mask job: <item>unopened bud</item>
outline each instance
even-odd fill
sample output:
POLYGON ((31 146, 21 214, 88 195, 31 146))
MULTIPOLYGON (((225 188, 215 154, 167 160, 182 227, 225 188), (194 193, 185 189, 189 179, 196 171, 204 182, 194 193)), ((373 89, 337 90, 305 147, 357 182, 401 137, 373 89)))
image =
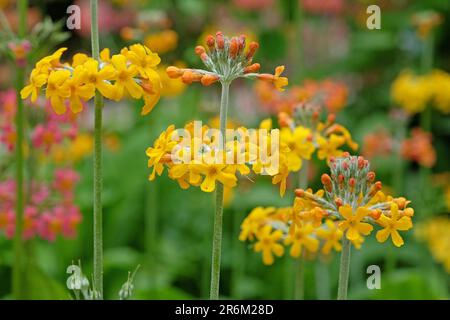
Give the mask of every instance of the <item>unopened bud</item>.
POLYGON ((246 59, 249 60, 251 60, 256 52, 256 51, 259 47, 259 44, 255 42, 251 42, 249 45, 249 49, 246 55, 246 59))
POLYGON ((245 74, 250 73, 256 73, 258 72, 260 68, 260 64, 258 63, 254 63, 249 66, 247 66, 244 70, 244 72, 245 74))
POLYGON ((169 66, 166 70, 167 75, 171 78, 174 79, 181 77, 183 74, 184 73, 183 70, 178 68, 174 66, 169 66))
POLYGON ((202 85, 207 86, 208 86, 218 81, 219 79, 219 77, 215 75, 211 75, 207 74, 201 77, 201 81, 202 85))

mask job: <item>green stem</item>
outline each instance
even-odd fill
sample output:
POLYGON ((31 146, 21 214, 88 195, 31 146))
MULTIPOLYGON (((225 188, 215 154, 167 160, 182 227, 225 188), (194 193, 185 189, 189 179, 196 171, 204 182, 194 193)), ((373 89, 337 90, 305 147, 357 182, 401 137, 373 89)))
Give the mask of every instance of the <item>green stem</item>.
POLYGON ((351 243, 346 237, 346 232, 343 237, 342 246, 340 265, 339 279, 337 300, 346 300, 347 298, 348 285, 350 265, 350 261, 351 243))
MULTIPOLYGON (((16 75, 16 82, 15 86, 17 97, 16 128, 17 139, 16 144, 16 224, 14 240, 14 261, 12 281, 12 288, 13 296, 17 299, 24 299, 25 295, 24 284, 24 249, 22 236, 23 230, 24 202, 24 154, 23 150, 24 144, 24 128, 25 124, 24 107, 20 94, 20 90, 24 87, 25 68, 17 68, 16 75)), ((28 0, 18 0, 19 26, 19 36, 22 40, 26 35, 26 20, 28 4, 28 0)))
MULTIPOLYGON (((221 261, 222 224, 223 216, 223 195, 224 189, 223 184, 217 182, 216 189, 216 204, 214 222, 212 256, 211 275, 210 298, 212 300, 218 300, 219 298, 220 265, 221 261)), ((226 134, 225 136, 226 131, 227 115, 228 105, 229 89, 230 83, 226 82, 222 82, 222 90, 220 108, 220 130, 222 135, 223 147, 225 146, 226 134)))
MULTIPOLYGON (((94 213, 93 217, 94 249, 94 254, 93 287, 100 299, 103 299, 103 257, 102 222, 102 137, 102 118, 103 98, 101 94, 97 91, 94 98, 95 112, 94 145, 94 213)), ((91 12, 91 34, 92 56, 94 59, 99 60, 99 43, 98 20, 98 4, 97 0, 91 0, 90 4, 91 12)))
MULTIPOLYGON (((305 269, 304 271, 305 266, 304 259, 303 255, 301 255, 296 262, 294 267, 295 269, 294 273, 295 275, 295 283, 296 283, 294 291, 294 299, 299 300, 303 300, 305 292, 304 283, 304 277, 305 269)), ((299 181, 298 188, 307 188, 308 182, 308 173, 309 161, 304 159, 301 171, 299 173, 299 181)))

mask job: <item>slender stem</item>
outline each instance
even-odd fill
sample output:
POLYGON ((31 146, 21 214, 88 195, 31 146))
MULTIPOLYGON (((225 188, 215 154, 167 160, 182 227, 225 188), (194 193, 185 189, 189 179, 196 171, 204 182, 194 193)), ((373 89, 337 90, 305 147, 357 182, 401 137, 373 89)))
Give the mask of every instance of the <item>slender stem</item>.
MULTIPOLYGON (((223 210, 223 184, 217 182, 216 189, 216 204, 214 222, 212 256, 211 275, 210 298, 212 300, 219 300, 219 294, 220 271, 221 255, 222 230, 223 210)), ((226 82, 222 82, 222 90, 220 108, 220 129, 222 136, 223 147, 225 145, 226 135, 225 136, 226 131, 227 115, 228 105, 229 89, 230 83, 226 82)))
MULTIPOLYGON (((303 300, 305 292, 304 283, 304 278, 305 268, 304 257, 302 254, 295 263, 295 273, 294 271, 296 281, 294 282, 296 283, 294 291, 294 299, 299 300, 303 300)), ((299 181, 298 188, 307 188, 308 180, 308 173, 309 161, 304 159, 303 163, 302 168, 299 173, 299 181)))
POLYGON ((338 289, 338 293, 337 300, 346 300, 347 298, 348 284, 349 276, 350 262, 351 242, 346 238, 346 234, 344 234, 343 238, 340 265, 339 280, 338 289))
MULTIPOLYGON (((16 144, 16 224, 14 240, 14 261, 12 283, 13 296, 17 299, 24 299, 25 295, 24 280, 24 249, 22 236, 23 230, 24 202, 24 154, 23 150, 24 144, 24 135, 25 119, 23 102, 20 96, 20 90, 24 87, 25 68, 17 68, 16 75, 16 81, 15 86, 17 97, 16 128, 17 139, 16 144)), ((28 0, 18 0, 19 27, 19 36, 22 40, 26 35, 26 20, 28 4, 28 0)))
MULTIPOLYGON (((102 225, 102 141, 102 119, 103 97, 97 90, 94 100, 95 112, 94 145, 94 214, 93 218, 94 248, 94 261, 93 284, 94 289, 98 294, 100 299, 103 299, 103 248, 102 225)), ((97 0, 91 0, 91 33, 92 55, 94 59, 99 60, 99 43, 98 20, 98 5, 97 0)))

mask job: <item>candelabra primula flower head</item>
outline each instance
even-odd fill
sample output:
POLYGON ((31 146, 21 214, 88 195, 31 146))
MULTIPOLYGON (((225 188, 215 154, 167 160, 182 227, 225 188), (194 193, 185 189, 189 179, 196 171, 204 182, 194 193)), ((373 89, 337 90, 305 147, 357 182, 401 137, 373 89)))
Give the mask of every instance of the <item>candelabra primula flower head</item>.
POLYGON ((296 197, 292 207, 278 209, 274 208, 255 208, 243 221, 239 238, 242 241, 255 241, 259 244, 255 251, 263 251, 263 262, 268 265, 273 263, 272 254, 281 255, 284 251, 277 248, 275 244, 290 246, 289 252, 292 257, 299 258, 305 254, 311 255, 319 252, 323 255, 329 255, 332 250, 341 251, 344 237, 350 241, 357 249, 361 248, 365 236, 367 236, 378 226, 376 236, 377 242, 384 243, 389 237, 397 248, 405 244, 399 232, 411 229, 414 210, 407 205, 411 202, 402 197, 395 198, 385 195, 381 190, 381 182, 376 181, 374 172, 370 170, 370 163, 361 156, 354 156, 344 153, 342 157, 332 158, 329 164, 331 173, 322 175, 321 180, 324 188, 314 193, 311 189, 297 189, 295 193, 296 197))
POLYGON ((231 189, 237 185, 238 176, 247 176, 252 173, 273 176, 278 174, 277 160, 280 155, 276 148, 272 149, 271 140, 276 142, 276 138, 272 140, 272 134, 276 137, 276 133, 255 130, 252 134, 248 128, 241 127, 235 130, 226 131, 226 137, 223 145, 219 129, 212 128, 195 121, 186 124, 184 128, 176 129, 174 125, 170 125, 157 139, 152 147, 148 148, 146 153, 149 158, 148 167, 153 169, 148 180, 153 180, 167 169, 170 178, 177 181, 183 190, 191 186, 199 186, 203 192, 211 192, 215 190, 216 181, 231 189), (239 139, 235 140, 238 135, 239 139))
POLYGON ((161 88, 161 81, 156 69, 160 61, 160 57, 141 44, 134 44, 127 48, 123 48, 120 53, 111 57, 108 49, 104 49, 100 54, 100 62, 84 54, 78 53, 73 56, 72 64, 62 63, 60 59, 67 48, 60 48, 54 53, 38 61, 31 73, 28 85, 22 89, 21 94, 22 100, 31 96, 31 101, 34 102, 43 88, 45 88, 45 96, 50 102, 52 107, 57 114, 65 114, 68 106, 72 113, 80 113, 83 109, 83 104, 93 98, 97 89, 103 97, 113 100, 118 101, 125 97, 130 96, 135 99, 144 99, 144 105, 142 115, 148 114, 159 100, 161 88))
POLYGON ((229 38, 224 36, 222 32, 218 31, 215 37, 211 35, 207 36, 206 41, 207 48, 200 46, 195 47, 195 52, 203 62, 207 70, 197 69, 180 68, 173 66, 167 68, 168 75, 172 78, 180 78, 184 83, 189 84, 196 82, 200 82, 203 86, 208 86, 218 81, 229 83, 238 78, 258 79, 267 82, 272 83, 278 90, 283 91, 284 87, 288 85, 288 78, 281 76, 285 66, 280 66, 276 67, 274 74, 262 73, 258 73, 261 64, 253 62, 253 58, 260 45, 256 42, 251 42, 248 46, 248 50, 245 50, 246 46, 246 39, 245 35, 229 38))

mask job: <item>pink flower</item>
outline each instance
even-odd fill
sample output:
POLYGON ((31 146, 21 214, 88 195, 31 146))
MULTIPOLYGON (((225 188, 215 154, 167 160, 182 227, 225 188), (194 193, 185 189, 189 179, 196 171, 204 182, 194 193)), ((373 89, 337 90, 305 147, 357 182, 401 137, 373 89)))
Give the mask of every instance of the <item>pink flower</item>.
POLYGON ((53 188, 57 191, 61 193, 65 200, 69 201, 73 199, 73 193, 75 185, 79 180, 79 176, 77 172, 71 169, 59 169, 55 171, 55 176, 53 184, 53 188))
POLYGON ((17 107, 17 99, 16 92, 12 89, 1 92, 0 93, 0 108, 2 116, 4 117, 6 121, 12 121, 14 120, 17 107))
POLYGON ((0 129, 0 143, 4 144, 9 152, 11 152, 15 150, 15 148, 17 136, 15 128, 9 123, 5 123, 0 129))
POLYGON ((51 242, 55 240, 57 235, 61 232, 62 228, 62 223, 61 216, 49 211, 46 212, 42 213, 39 220, 38 229, 39 234, 42 238, 51 242))
POLYGON ((4 230, 6 237, 9 239, 13 238, 15 230, 15 215, 13 210, 4 210, 0 209, 0 231, 4 230))
POLYGON ((44 203, 48 198, 50 194, 50 191, 47 185, 33 182, 33 184, 32 189, 33 189, 31 201, 33 205, 38 205, 38 206, 44 203))
POLYGON ((50 122, 46 124, 41 124, 36 126, 32 134, 32 142, 34 147, 39 148, 43 147, 46 152, 49 152, 52 146, 59 143, 63 140, 63 135, 59 127, 56 122, 50 122))
POLYGON ((15 204, 16 192, 16 184, 14 180, 13 179, 9 179, 5 181, 0 183, 0 207, 7 208, 13 208, 15 204))
POLYGON ((63 225, 62 228, 62 232, 65 237, 71 238, 75 236, 76 235, 77 227, 81 222, 82 218, 82 216, 80 212, 78 207, 74 206, 69 206, 65 208, 64 207, 65 213, 62 217, 62 221, 63 225))

